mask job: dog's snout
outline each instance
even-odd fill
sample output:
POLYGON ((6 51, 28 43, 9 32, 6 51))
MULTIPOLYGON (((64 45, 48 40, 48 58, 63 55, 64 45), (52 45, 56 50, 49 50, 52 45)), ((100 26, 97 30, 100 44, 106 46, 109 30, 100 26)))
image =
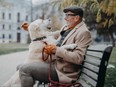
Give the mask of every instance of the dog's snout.
POLYGON ((50 30, 52 28, 49 26, 46 28, 50 30))

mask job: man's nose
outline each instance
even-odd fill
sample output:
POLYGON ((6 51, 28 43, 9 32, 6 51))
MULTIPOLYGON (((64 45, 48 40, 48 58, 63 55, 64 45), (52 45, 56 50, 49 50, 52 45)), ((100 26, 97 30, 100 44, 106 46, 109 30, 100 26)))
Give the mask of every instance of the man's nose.
POLYGON ((63 19, 67 21, 67 17, 63 17, 65 18, 63 19))

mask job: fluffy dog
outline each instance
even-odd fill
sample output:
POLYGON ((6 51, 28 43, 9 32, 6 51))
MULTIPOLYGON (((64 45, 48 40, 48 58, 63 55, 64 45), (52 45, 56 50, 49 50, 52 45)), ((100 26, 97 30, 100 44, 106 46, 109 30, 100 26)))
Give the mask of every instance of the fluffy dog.
MULTIPOLYGON (((24 63, 37 62, 44 62, 42 59, 42 51, 44 46, 46 45, 45 42, 49 43, 47 44, 51 43, 53 44, 54 42, 54 44, 58 41, 55 39, 57 36, 58 35, 51 32, 49 32, 50 27, 51 29, 50 25, 51 27, 51 22, 48 20, 43 20, 39 19, 33 22, 29 25, 25 23, 21 26, 26 30, 29 31, 29 35, 30 35, 31 42, 29 46, 29 52, 28 56, 24 62, 24 63)), ((20 85, 19 72, 20 71, 16 71, 16 73, 1 87, 21 87, 20 85)), ((67 49, 73 49, 77 46, 74 44, 70 45, 62 46, 67 49)), ((55 32, 55 33, 59 33, 57 32, 59 31, 55 32)))

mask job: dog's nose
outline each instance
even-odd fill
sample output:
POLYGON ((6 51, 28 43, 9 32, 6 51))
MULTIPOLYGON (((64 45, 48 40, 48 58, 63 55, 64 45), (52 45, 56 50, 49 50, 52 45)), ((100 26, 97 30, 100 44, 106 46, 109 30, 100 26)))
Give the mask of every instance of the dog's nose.
POLYGON ((50 30, 52 28, 49 26, 46 28, 50 30))

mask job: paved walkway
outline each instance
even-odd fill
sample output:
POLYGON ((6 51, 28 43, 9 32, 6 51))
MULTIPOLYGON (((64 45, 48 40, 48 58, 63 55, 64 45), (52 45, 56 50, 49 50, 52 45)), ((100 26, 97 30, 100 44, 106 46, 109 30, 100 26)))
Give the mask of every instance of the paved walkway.
POLYGON ((4 83, 15 73, 17 65, 21 64, 21 62, 22 64, 25 59, 28 53, 28 51, 24 51, 22 52, 18 52, 9 54, 3 55, 0 56, 0 86, 1 87, 2 84, 4 83))

